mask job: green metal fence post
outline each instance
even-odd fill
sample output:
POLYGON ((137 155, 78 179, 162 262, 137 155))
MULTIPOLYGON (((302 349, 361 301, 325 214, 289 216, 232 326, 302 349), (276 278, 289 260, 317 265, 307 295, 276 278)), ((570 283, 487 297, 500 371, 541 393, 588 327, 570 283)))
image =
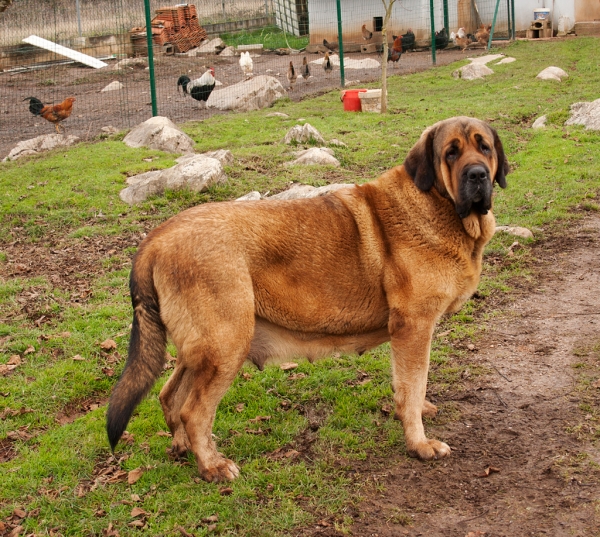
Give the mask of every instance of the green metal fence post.
POLYGON ((345 87, 344 57, 343 44, 342 26, 341 5, 341 0, 336 0, 337 11, 338 33, 339 56, 340 64, 340 70, 341 88, 345 87))
POLYGON ((434 9, 434 0, 430 0, 430 14, 431 36, 432 62, 435 66, 436 62, 436 55, 435 36, 435 32, 434 9))
POLYGON ((150 85, 152 109, 152 113, 153 117, 158 115, 157 107, 156 88, 156 84, 154 71, 153 48, 152 36, 151 17, 150 4, 149 0, 144 0, 146 25, 146 31, 148 54, 148 58, 150 81, 150 85))
POLYGON ((489 50, 491 46, 493 34, 494 32, 497 15, 499 6, 500 0, 496 0, 496 3, 494 15, 492 23, 492 27, 490 33, 487 48, 487 50, 489 50))
POLYGON ((515 16, 515 9, 514 0, 511 0, 511 7, 512 27, 512 40, 516 40, 516 35, 515 16))
POLYGON ((448 0, 443 0, 443 8, 444 26, 449 35, 450 32, 449 27, 448 3, 448 0))

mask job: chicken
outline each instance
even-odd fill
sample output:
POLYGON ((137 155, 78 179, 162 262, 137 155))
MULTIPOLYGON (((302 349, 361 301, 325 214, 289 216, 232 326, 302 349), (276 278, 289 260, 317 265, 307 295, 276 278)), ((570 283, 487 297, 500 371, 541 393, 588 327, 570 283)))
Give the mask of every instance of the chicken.
POLYGON ((338 46, 338 44, 336 43, 331 43, 329 42, 325 39, 323 39, 323 46, 324 46, 328 49, 333 52, 337 50, 338 46))
POLYGON ((445 27, 439 31, 435 32, 435 46, 436 50, 441 50, 447 47, 449 43, 449 36, 445 27))
POLYGON ((189 77, 185 75, 180 76, 177 82, 177 90, 180 91, 180 86, 183 90, 184 95, 189 95, 200 103, 204 102, 206 107, 206 102, 214 88, 216 83, 214 76, 214 67, 210 67, 200 78, 191 81, 189 77))
POLYGON ((304 80, 308 79, 311 76, 309 67, 306 56, 304 56, 302 65, 301 70, 301 74, 304 80))
POLYGON ((390 48, 388 48, 388 52, 387 61, 392 61, 394 66, 398 62, 401 56, 403 51, 402 42, 402 36, 393 36, 394 40, 390 48))
POLYGON ((491 24, 487 25, 481 24, 479 28, 475 34, 476 41, 487 48, 491 30, 491 24))
POLYGON ((370 40, 373 36, 373 32, 372 32, 367 29, 365 24, 363 24, 361 30, 363 39, 366 41, 370 40))
POLYGON ((453 31, 450 35, 450 39, 452 39, 455 45, 461 48, 463 53, 467 49, 469 45, 476 41, 471 34, 467 34, 464 28, 462 27, 458 29, 456 35, 453 31))
POLYGON ((292 61, 290 61, 288 70, 287 71, 287 78, 290 85, 290 91, 293 90, 293 85, 296 81, 297 77, 292 61))
POLYGON ((327 75, 332 72, 333 68, 329 55, 329 52, 326 52, 325 55, 323 62, 323 68, 326 74, 327 75))
MULTIPOLYGON (((66 119, 71 115, 73 104, 76 100, 74 97, 67 97, 62 103, 55 105, 45 105, 38 99, 34 97, 28 97, 22 100, 29 101, 29 111, 35 116, 40 116, 46 120, 54 124, 57 133, 60 133, 59 124, 62 121, 66 119)), ((62 126, 63 132, 65 132, 64 126, 62 126)))
POLYGON ((253 61, 251 57, 249 52, 242 52, 240 58, 239 63, 241 68, 243 72, 246 77, 251 77, 253 74, 253 61))
MULTIPOLYGON (((411 28, 409 28, 406 33, 401 35, 402 45, 402 50, 405 51, 415 48, 415 35, 411 28)), ((396 39, 395 37, 392 39, 396 39)))

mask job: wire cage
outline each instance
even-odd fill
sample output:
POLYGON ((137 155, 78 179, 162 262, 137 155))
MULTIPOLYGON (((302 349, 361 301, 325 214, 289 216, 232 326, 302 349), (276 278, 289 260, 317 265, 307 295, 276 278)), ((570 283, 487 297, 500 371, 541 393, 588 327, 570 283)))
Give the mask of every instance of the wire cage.
MULTIPOLYGON (((162 0, 149 0, 153 57, 153 78, 149 68, 144 2, 128 0, 16 0, 0 16, 0 158, 7 154, 15 142, 54 132, 56 127, 29 111, 27 98, 34 97, 44 105, 61 103, 68 97, 76 98, 70 115, 58 128, 86 140, 107 132, 130 128, 157 113, 177 122, 204 118, 223 112, 187 96, 176 83, 183 75, 195 81, 212 66, 216 77, 215 93, 233 91, 231 87, 263 74, 276 78, 290 98, 297 101, 304 96, 358 83, 363 84, 381 79, 385 7, 380 0, 198 0, 189 4, 171 4, 162 0), (252 60, 251 73, 240 64, 240 55, 244 50, 252 60), (81 59, 87 57, 104 62, 101 68, 92 67, 81 59), (325 54, 330 57, 332 72, 323 69, 325 54), (302 76, 304 57, 310 76, 302 76), (44 49, 39 38, 51 43, 44 49)), ((473 36, 481 25, 493 26, 493 39, 510 37, 510 0, 396 0, 386 29, 391 51, 396 40, 402 52, 388 55, 388 75, 403 75, 465 57, 450 37, 461 27, 473 36)), ((468 49, 483 49, 482 40, 472 43, 468 49)))

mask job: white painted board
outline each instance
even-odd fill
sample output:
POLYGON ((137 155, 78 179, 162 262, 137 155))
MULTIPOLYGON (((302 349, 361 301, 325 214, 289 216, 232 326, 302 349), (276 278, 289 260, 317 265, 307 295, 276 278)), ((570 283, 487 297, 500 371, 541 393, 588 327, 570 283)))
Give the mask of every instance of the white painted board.
POLYGON ((81 53, 67 47, 55 43, 35 35, 32 35, 23 39, 23 42, 39 47, 69 58, 94 68, 101 68, 109 65, 91 56, 81 53))

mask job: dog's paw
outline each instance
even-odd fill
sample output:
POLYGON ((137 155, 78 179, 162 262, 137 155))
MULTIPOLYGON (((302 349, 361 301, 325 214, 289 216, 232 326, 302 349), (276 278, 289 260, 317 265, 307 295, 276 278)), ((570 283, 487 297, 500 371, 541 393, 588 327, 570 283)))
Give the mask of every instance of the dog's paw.
POLYGON ((422 417, 433 418, 437 415, 437 406, 433 404, 426 400, 425 399, 423 404, 422 411, 422 417))
POLYGON ((421 460, 432 460, 444 458, 451 453, 450 447, 446 444, 437 440, 431 439, 426 439, 426 441, 411 446, 407 445, 408 454, 421 460))
POLYGON ((221 458, 218 463, 213 466, 205 468, 199 468, 200 475, 206 482, 216 483, 226 481, 231 481, 238 477, 240 472, 239 468, 231 459, 221 458))

